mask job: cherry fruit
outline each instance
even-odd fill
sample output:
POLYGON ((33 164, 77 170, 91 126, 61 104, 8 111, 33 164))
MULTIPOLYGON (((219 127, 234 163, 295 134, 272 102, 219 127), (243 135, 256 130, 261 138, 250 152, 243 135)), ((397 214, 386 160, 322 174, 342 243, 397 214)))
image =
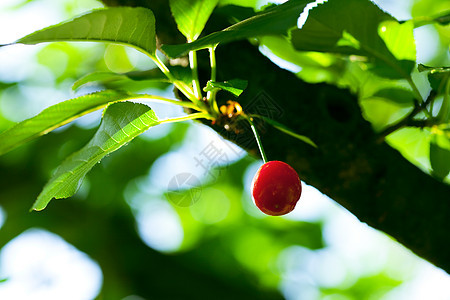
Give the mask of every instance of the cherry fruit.
POLYGON ((287 214, 293 210, 301 195, 302 188, 300 179, 296 171, 289 165, 281 161, 269 161, 260 167, 260 168, 255 175, 252 185, 252 193, 256 206, 264 213, 269 215, 276 216, 287 214))

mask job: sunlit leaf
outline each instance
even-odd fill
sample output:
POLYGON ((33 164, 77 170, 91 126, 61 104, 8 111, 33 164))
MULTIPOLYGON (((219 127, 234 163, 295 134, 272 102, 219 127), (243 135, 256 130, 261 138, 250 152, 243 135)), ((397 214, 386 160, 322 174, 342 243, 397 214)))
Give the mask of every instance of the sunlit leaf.
POLYGON ((219 0, 220 5, 238 5, 244 7, 250 7, 252 8, 258 5, 258 0, 219 0))
POLYGON ((413 31, 414 27, 412 22, 408 21, 400 24, 396 21, 385 21, 380 23, 378 32, 380 37, 381 37, 392 54, 399 60, 403 60, 416 61, 416 54, 415 41, 413 31))
POLYGON ((365 98, 361 99, 360 103, 363 113, 363 117, 371 123, 371 125, 375 132, 380 132, 397 123, 402 120, 413 110, 413 105, 399 104, 392 100, 388 98, 382 97, 376 97, 372 96, 365 98))
POLYGON ((295 27, 299 16, 305 7, 311 0, 292 0, 282 4, 268 9, 251 17, 229 27, 221 31, 210 34, 191 43, 176 45, 163 45, 162 50, 170 57, 178 57, 187 54, 189 51, 203 49, 218 44, 260 36, 286 34, 290 28, 295 27))
POLYGON ((129 102, 115 103, 107 107, 104 113, 102 122, 97 132, 87 145, 67 158, 57 169, 55 173, 46 185, 31 209, 40 210, 45 208, 50 201, 54 198, 58 199, 70 197, 75 194, 81 184, 84 177, 103 157, 125 145, 137 136, 145 131, 150 127, 158 124, 158 120, 151 108, 143 104, 129 102))
POLYGON ((201 33, 205 25, 218 2, 218 0, 170 0, 170 7, 173 15, 177 24, 179 30, 189 41, 193 41, 197 39, 201 33))
POLYGON ((349 289, 346 285, 342 285, 335 287, 330 288, 328 287, 322 287, 320 292, 324 295, 340 295, 335 298, 350 299, 369 299, 373 294, 382 295, 388 294, 387 290, 388 291, 395 290, 396 287, 401 286, 402 280, 392 276, 388 272, 384 271, 385 272, 375 273, 368 275, 359 277, 355 282, 352 282, 352 286, 349 289))
POLYGON ((96 93, 85 95, 56 104, 45 109, 36 116, 21 122, 0 134, 0 155, 10 151, 15 148, 33 139, 45 134, 86 114, 105 107, 108 103, 133 98, 128 93, 109 91, 104 91, 96 93))
POLYGON ((204 91, 211 91, 217 89, 219 89, 227 91, 235 95, 235 96, 239 96, 246 88, 248 83, 246 80, 236 79, 235 79, 223 82, 219 82, 209 81, 204 89, 204 91))
POLYGON ((317 52, 302 52, 295 50, 289 40, 282 36, 267 36, 259 39, 261 45, 265 46, 276 56, 292 64, 288 69, 294 72, 298 72, 297 75, 304 81, 312 83, 324 82, 336 84, 338 81, 342 81, 344 72, 349 60, 341 58, 334 54, 317 52))
POLYGON ((399 55, 402 59, 397 59, 390 51, 385 42, 378 34, 380 24, 390 24, 390 29, 385 25, 385 39, 397 55, 401 50, 403 44, 407 47, 411 47, 411 39, 412 29, 406 25, 404 27, 392 26, 390 22, 394 22, 398 24, 394 18, 380 9, 369 0, 330 0, 310 11, 308 19, 301 29, 294 29, 291 33, 291 40, 295 48, 300 51, 315 51, 364 56, 368 57, 373 65, 372 71, 381 76, 391 78, 409 78, 410 74, 415 63, 409 49, 407 55, 399 55))
POLYGON ((107 42, 126 45, 133 47, 143 52, 151 55, 155 55, 156 48, 155 29, 155 19, 151 10, 140 7, 112 7, 114 8, 99 9, 71 20, 57 24, 35 32, 20 39, 15 43, 30 44, 36 44, 46 42, 71 41, 84 41, 107 42))

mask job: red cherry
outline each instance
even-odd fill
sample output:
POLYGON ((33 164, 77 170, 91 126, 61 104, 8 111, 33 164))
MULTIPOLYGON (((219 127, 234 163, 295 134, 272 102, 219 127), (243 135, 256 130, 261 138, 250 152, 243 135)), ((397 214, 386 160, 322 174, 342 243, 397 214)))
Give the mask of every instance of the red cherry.
POLYGON ((293 210, 300 197, 302 189, 300 179, 296 171, 289 165, 281 161, 269 161, 260 167, 255 176, 252 183, 252 193, 256 206, 264 213, 269 215, 276 216, 287 214, 293 210))

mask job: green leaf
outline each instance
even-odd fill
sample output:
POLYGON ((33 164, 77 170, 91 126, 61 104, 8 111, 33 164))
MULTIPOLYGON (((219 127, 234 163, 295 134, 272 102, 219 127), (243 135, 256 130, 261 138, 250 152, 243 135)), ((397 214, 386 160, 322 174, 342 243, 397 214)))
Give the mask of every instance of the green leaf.
POLYGON ((434 20, 436 22, 443 26, 448 25, 450 24, 450 12, 446 12, 446 13, 438 17, 435 17, 434 20))
POLYGON ((107 91, 101 92, 85 95, 56 104, 45 109, 36 116, 21 122, 9 129, 0 133, 0 155, 10 151, 15 148, 33 139, 45 134, 86 114, 104 107, 111 102, 134 98, 129 94, 121 92, 107 91))
MULTIPOLYGON (((442 102, 439 112, 437 116, 437 119, 442 122, 446 123, 450 121, 450 73, 447 73, 447 74, 443 80, 442 78, 442 90, 437 91, 444 94, 443 95, 442 102)), ((431 76, 431 74, 428 75, 431 76)))
POLYGON ((331 0, 311 10, 307 20, 301 29, 295 29, 291 31, 291 42, 298 51, 309 51, 328 52, 349 55, 367 56, 374 65, 373 71, 378 75, 390 78, 409 78, 415 63, 410 49, 405 56, 401 54, 402 49, 415 48, 412 37, 412 25, 408 23, 400 25, 393 17, 384 12, 369 0, 331 0), (383 38, 378 35, 379 28, 385 29, 383 38), (392 54, 390 49, 394 51, 392 54))
POLYGON ((414 95, 411 91, 401 88, 385 88, 378 91, 372 96, 370 98, 374 97, 378 98, 382 98, 399 105, 408 107, 413 105, 414 103, 414 95))
POLYGON ((414 34, 413 35, 414 26, 413 22, 410 21, 402 23, 401 24, 396 21, 385 21, 380 23, 378 31, 380 37, 382 38, 390 52, 399 60, 403 60, 416 61, 416 52, 414 34))
POLYGON ((419 64, 418 68, 419 72, 429 71, 428 78, 430 85, 434 91, 436 91, 437 95, 443 95, 442 104, 437 117, 438 120, 445 123, 450 120, 450 67, 432 67, 421 64, 419 64))
POLYGON ((29 44, 36 44, 46 42, 71 41, 84 41, 107 42, 126 45, 133 47, 140 51, 154 57, 156 49, 155 26, 155 19, 151 10, 140 7, 114 7, 111 8, 95 10, 89 13, 68 21, 37 31, 18 40, 16 43, 29 44))
MULTIPOLYGON (((418 64, 418 71, 421 72, 427 71, 431 71, 436 69, 435 67, 427 66, 423 64, 418 64)), ((443 69, 445 68, 440 68, 443 69)))
POLYGON ((163 45, 162 50, 170 57, 175 58, 186 54, 190 51, 208 48, 220 43, 225 43, 233 41, 268 35, 275 35, 286 34, 290 28, 295 27, 299 16, 307 4, 314 1, 310 0, 292 0, 285 3, 268 9, 251 17, 233 25, 221 31, 216 32, 190 43, 178 45, 163 45))
POLYGON ((430 84, 433 89, 439 93, 441 93, 444 91, 446 82, 450 79, 450 67, 435 67, 427 66, 419 63, 418 68, 419 72, 422 72, 429 71, 428 77, 430 84))
POLYGON ((433 16, 423 16, 417 17, 411 20, 414 24, 415 28, 430 24, 437 23, 443 26, 450 24, 450 12, 445 12, 445 13, 433 16))
POLYGON ((76 90, 85 85, 95 83, 105 85, 112 82, 121 81, 141 81, 150 80, 166 82, 170 82, 164 74, 158 69, 153 69, 146 71, 136 71, 124 73, 102 72, 94 72, 86 75, 82 77, 75 82, 72 87, 73 90, 76 90))
POLYGON ((257 6, 259 1, 257 0, 220 0, 219 2, 221 6, 237 6, 253 8, 253 7, 257 6))
POLYGON ((84 177, 102 158, 126 144, 149 128, 158 124, 158 120, 154 112, 147 105, 129 102, 115 103, 108 106, 104 113, 102 122, 97 132, 87 145, 67 158, 57 169, 55 173, 50 180, 45 186, 31 209, 40 210, 44 209, 53 198, 60 199, 70 197, 75 194, 81 184, 84 177))
MULTIPOLYGON (((148 88, 158 82, 166 83, 170 83, 170 81, 164 73, 162 73, 160 69, 156 68, 150 70, 140 71, 133 71, 124 73, 104 72, 93 72, 82 77, 73 84, 72 89, 76 90, 85 85, 99 84, 109 89, 124 89, 129 90, 134 85, 141 86, 144 88, 148 88)), ((171 66, 169 67, 170 72, 175 78, 188 84, 192 83, 192 73, 190 68, 179 66, 171 66)))
POLYGON ((204 89, 205 92, 212 91, 216 89, 219 89, 227 91, 235 95, 235 96, 239 96, 247 87, 248 83, 248 81, 239 79, 234 79, 232 80, 227 81, 223 82, 220 82, 208 81, 207 85, 204 89))
POLYGON ((217 15, 227 19, 235 23, 242 21, 255 15, 255 11, 254 7, 256 7, 256 4, 255 6, 247 7, 234 5, 223 5, 220 0, 219 5, 214 12, 216 17, 216 15, 217 15))
MULTIPOLYGON (((268 48, 276 56, 298 67, 299 72, 296 74, 303 80, 312 83, 325 82, 335 84, 339 81, 344 81, 345 79, 344 72, 348 63, 348 60, 343 59, 335 54, 316 52, 301 52, 294 49, 293 46, 287 38, 280 36, 271 36, 269 37, 264 37, 259 39, 260 45, 268 48)), ((343 85, 341 82, 339 86, 343 85)))
POLYGON ((256 117, 261 119, 263 120, 274 127, 282 132, 287 134, 308 144, 316 148, 318 148, 316 144, 308 137, 295 133, 294 131, 283 124, 269 118, 259 115, 251 115, 252 117, 256 117))
POLYGON ((183 35, 190 41, 194 41, 198 38, 207 22, 214 9, 218 3, 218 0, 170 0, 170 7, 173 15, 177 24, 178 28, 183 35))
POLYGON ((437 130, 433 130, 430 143, 430 161, 433 172, 433 175, 442 180, 450 173, 450 132, 448 132, 437 130))
POLYGON ((14 86, 17 86, 18 83, 16 82, 0 82, 0 90, 6 89, 14 86))

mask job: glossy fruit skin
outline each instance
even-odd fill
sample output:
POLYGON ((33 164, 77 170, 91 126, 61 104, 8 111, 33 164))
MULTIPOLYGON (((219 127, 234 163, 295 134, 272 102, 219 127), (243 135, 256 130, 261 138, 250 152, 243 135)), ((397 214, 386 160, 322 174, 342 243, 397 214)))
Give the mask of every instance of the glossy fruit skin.
POLYGON ((260 167, 260 168, 255 175, 252 184, 252 193, 255 204, 262 212, 268 215, 277 216, 287 214, 293 210, 301 195, 302 189, 300 178, 295 170, 289 165, 281 161, 269 161, 260 167))

